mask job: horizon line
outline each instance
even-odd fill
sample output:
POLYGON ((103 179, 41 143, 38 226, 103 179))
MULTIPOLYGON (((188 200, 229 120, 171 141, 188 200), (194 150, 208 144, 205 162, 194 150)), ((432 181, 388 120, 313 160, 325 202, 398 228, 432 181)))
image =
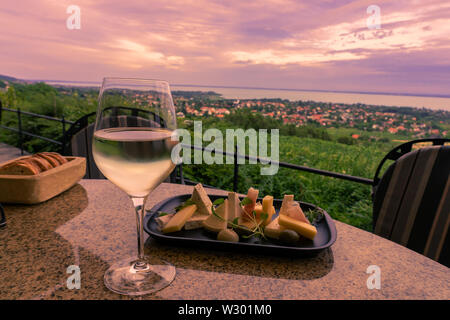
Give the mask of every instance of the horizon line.
MULTIPOLYGON (((436 98, 450 98, 450 94, 433 94, 419 93, 415 94, 411 93, 405 93, 385 92, 381 92, 342 90, 313 89, 280 88, 255 87, 243 86, 210 85, 196 84, 169 84, 170 86, 175 87, 193 87, 216 88, 235 89, 258 90, 292 91, 305 92, 316 92, 339 93, 357 94, 372 95, 380 95, 403 96, 421 97, 436 98)), ((16 79, 18 80, 34 82, 50 82, 71 83, 75 83, 96 84, 100 86, 102 82, 100 81, 89 81, 63 80, 41 79, 16 79)))

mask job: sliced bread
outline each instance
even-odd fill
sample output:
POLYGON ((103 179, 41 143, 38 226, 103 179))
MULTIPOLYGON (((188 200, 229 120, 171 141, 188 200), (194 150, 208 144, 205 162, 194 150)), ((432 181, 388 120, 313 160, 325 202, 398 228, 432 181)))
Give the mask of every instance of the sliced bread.
POLYGON ((34 156, 42 158, 46 160, 51 164, 53 168, 56 167, 61 164, 55 159, 55 158, 48 155, 49 154, 42 153, 38 153, 34 156))
POLYGON ((48 155, 48 156, 53 158, 59 162, 59 164, 63 164, 68 162, 68 160, 63 156, 58 153, 54 152, 42 152, 42 154, 48 155))
POLYGON ((14 161, 0 167, 0 174, 3 175, 34 175, 39 174, 40 170, 36 165, 30 162, 26 161, 26 159, 24 160, 20 160, 14 161))

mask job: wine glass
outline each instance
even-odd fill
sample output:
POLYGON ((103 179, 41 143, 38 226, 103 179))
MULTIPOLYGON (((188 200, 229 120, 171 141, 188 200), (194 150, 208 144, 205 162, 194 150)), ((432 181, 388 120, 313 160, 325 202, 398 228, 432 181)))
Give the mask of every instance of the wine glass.
POLYGON ((144 255, 143 219, 145 211, 145 201, 152 190, 156 188, 174 169, 175 165, 171 158, 171 151, 178 142, 172 135, 176 129, 176 116, 169 85, 166 81, 123 78, 104 78, 99 97, 99 102, 92 143, 92 152, 96 165, 105 177, 128 194, 132 201, 136 210, 138 243, 138 255, 115 263, 106 271, 104 278, 105 285, 114 292, 127 295, 140 295, 155 292, 169 285, 175 277, 176 272, 174 266, 156 257, 144 255))

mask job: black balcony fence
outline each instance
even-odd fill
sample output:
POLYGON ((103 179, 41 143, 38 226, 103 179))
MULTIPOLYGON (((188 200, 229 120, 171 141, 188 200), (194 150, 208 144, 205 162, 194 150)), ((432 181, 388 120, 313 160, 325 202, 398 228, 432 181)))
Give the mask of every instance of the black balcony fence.
POLYGON ((65 146, 67 142, 65 141, 66 137, 66 125, 71 125, 75 123, 65 119, 64 116, 61 118, 57 118, 49 116, 34 113, 26 111, 21 111, 21 108, 16 109, 12 109, 3 107, 0 100, 0 128, 11 131, 17 133, 19 142, 17 147, 19 147, 23 156, 24 152, 24 136, 27 136, 39 139, 59 146, 60 151, 63 152, 65 146), (35 118, 46 119, 46 120, 60 122, 61 124, 62 141, 57 140, 26 131, 23 128, 23 116, 27 116, 35 118), (2 117, 3 112, 15 113, 17 117, 17 128, 10 127, 6 126, 1 123, 2 117))

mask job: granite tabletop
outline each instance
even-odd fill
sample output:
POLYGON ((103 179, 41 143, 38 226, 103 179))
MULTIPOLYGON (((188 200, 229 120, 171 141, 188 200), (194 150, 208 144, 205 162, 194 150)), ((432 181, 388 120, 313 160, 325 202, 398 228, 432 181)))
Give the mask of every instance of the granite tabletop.
MULTIPOLYGON (((154 294, 143 296, 137 299, 446 299, 450 299, 450 275, 449 268, 388 240, 340 222, 336 221, 338 238, 333 246, 313 257, 306 258, 282 257, 178 247, 163 245, 147 237, 146 246, 147 254, 154 255, 172 263, 177 269, 177 277, 170 286, 154 294), (377 265, 380 271, 380 289, 368 289, 368 266, 377 265)), ((7 227, 0 229, 0 299, 126 299, 130 298, 109 291, 103 284, 103 274, 111 263, 136 253, 137 245, 134 209, 127 195, 107 180, 83 180, 68 191, 39 205, 5 205, 7 227), (68 289, 66 282, 71 273, 67 273, 67 268, 72 265, 79 266, 81 273, 81 289, 68 289)), ((165 198, 178 194, 190 193, 193 187, 163 183, 150 195, 147 205, 148 209, 165 198)), ((224 191, 209 189, 211 194, 225 194, 224 191)))

